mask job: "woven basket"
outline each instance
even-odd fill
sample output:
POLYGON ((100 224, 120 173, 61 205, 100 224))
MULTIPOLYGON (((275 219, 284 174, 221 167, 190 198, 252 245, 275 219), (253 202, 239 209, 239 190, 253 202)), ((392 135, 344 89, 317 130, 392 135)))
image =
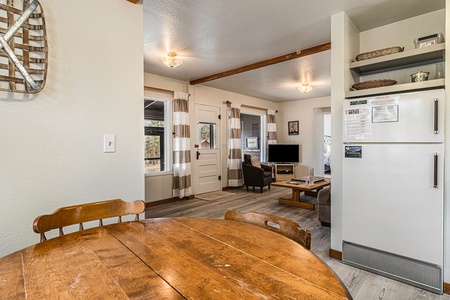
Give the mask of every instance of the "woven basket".
POLYGON ((363 53, 360 54, 356 56, 355 60, 358 61, 370 59, 378 57, 396 53, 402 52, 404 51, 404 47, 394 46, 395 47, 386 48, 369 52, 363 53))
POLYGON ((384 79, 380 80, 372 80, 366 81, 359 83, 353 84, 351 88, 353 88, 350 90, 360 90, 376 88, 380 87, 389 86, 393 85, 397 83, 397 81, 389 79, 384 79))
POLYGON ((30 8, 31 14, 21 25, 8 43, 10 50, 9 54, 3 47, 0 51, 0 91, 27 93, 31 94, 40 92, 44 86, 46 81, 48 58, 48 50, 46 34, 46 28, 43 10, 41 4, 36 0, 32 7, 29 0, 10 0, 5 4, 0 4, 0 15, 5 17, 0 18, 0 34, 4 37, 19 17, 23 15, 26 10, 30 8), (13 63, 13 58, 17 62, 13 63), (21 71, 21 67, 25 72, 21 71))

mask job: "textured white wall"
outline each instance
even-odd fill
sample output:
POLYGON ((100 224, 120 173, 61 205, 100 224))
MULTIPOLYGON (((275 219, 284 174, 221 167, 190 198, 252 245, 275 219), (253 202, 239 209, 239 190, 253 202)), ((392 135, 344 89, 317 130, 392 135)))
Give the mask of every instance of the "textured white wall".
POLYGON ((33 97, 0 92, 0 229, 0 257, 39 241, 39 236, 32 231, 32 224, 35 217, 41 214, 53 212, 58 207, 87 202, 116 198, 127 200, 144 199, 143 136, 143 89, 142 5, 136 5, 124 0, 57 0, 40 0, 46 17, 49 52, 49 58, 47 82, 43 91, 33 97), (103 134, 116 134, 116 153, 103 153, 103 134))

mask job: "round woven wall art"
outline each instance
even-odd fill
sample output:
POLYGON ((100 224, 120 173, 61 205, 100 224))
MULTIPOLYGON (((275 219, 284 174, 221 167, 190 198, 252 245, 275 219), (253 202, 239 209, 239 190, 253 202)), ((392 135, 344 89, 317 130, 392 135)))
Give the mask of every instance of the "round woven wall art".
POLYGON ((36 0, 7 0, 5 4, 0 4, 0 37, 0 91, 27 93, 31 94, 40 92, 44 87, 46 80, 48 57, 48 51, 44 13, 41 4, 36 0))

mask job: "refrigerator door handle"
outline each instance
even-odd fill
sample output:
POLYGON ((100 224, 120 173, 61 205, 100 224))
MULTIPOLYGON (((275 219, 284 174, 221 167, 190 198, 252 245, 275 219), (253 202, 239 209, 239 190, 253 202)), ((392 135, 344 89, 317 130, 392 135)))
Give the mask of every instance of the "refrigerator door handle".
POLYGON ((434 188, 438 188, 438 154, 436 153, 434 153, 434 179, 433 186, 434 188))
POLYGON ((434 98, 434 133, 437 134, 439 133, 438 126, 438 107, 439 105, 438 98, 434 98))

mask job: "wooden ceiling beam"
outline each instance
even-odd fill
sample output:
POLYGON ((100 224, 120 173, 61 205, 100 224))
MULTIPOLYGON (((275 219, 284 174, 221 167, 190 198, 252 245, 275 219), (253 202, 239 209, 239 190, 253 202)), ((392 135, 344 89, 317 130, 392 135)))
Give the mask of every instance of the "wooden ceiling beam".
POLYGON ((331 42, 329 42, 324 44, 301 50, 288 54, 255 63, 223 72, 190 81, 190 85, 195 85, 225 77, 248 71, 260 68, 279 63, 298 58, 314 54, 331 49, 331 42))

